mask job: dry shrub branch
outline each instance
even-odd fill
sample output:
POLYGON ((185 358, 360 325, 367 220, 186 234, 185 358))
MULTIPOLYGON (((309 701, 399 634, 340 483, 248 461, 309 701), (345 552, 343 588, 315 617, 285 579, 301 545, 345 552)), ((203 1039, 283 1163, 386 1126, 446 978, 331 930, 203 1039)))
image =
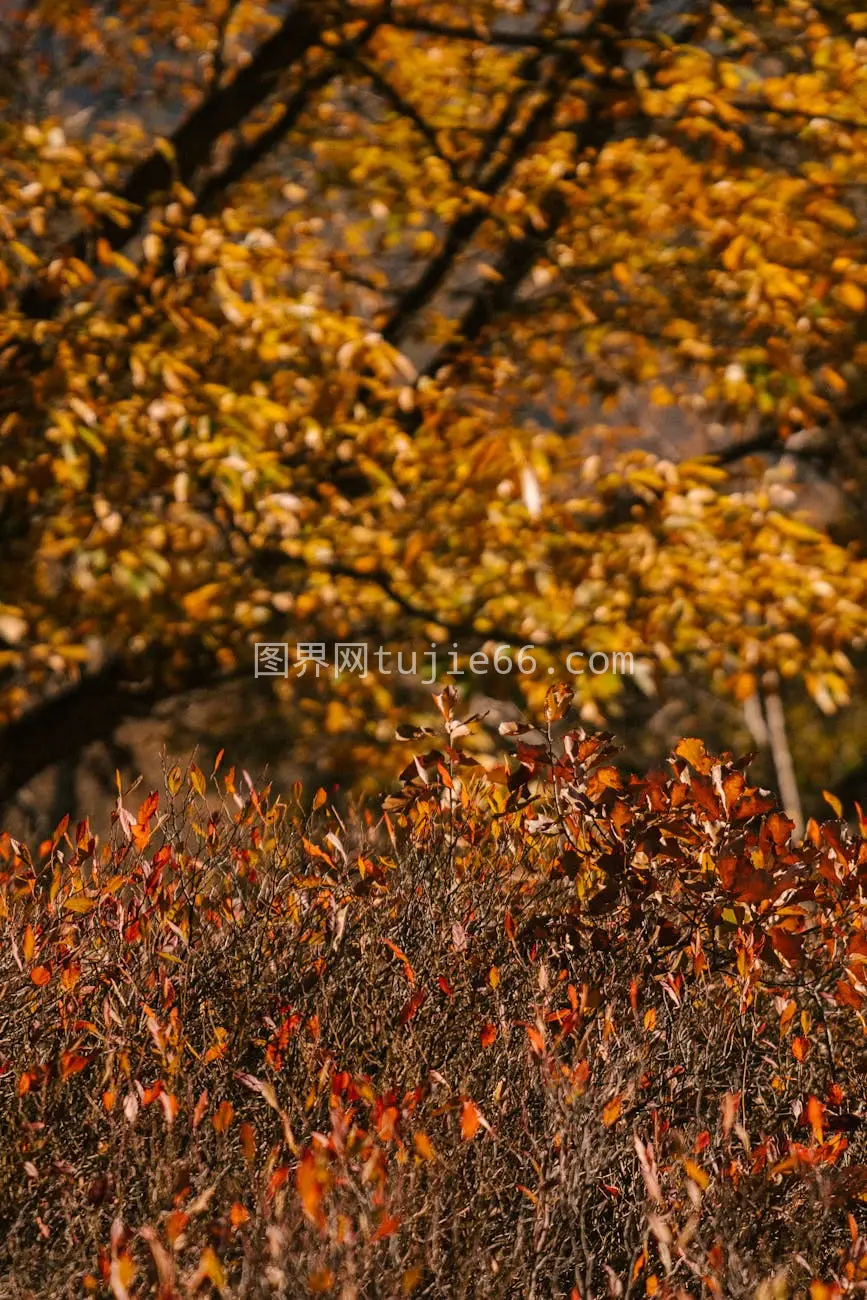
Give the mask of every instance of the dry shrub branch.
POLYGON ((865 1116, 865 820, 857 833, 838 814, 793 844, 791 824, 730 756, 710 757, 699 740, 682 740, 664 773, 626 780, 613 762, 610 737, 574 732, 555 738, 570 697, 554 687, 537 730, 515 724, 501 767, 486 770, 461 744, 474 721, 455 718, 453 693, 439 695, 442 735, 403 730, 414 756, 381 811, 343 820, 320 792, 309 809, 235 776, 175 768, 134 814, 119 795, 111 844, 98 845, 85 822, 31 852, 6 834, 0 841, 0 1295, 4 1297, 296 1297, 442 1297, 837 1296, 863 1290, 867 1278, 865 1116))

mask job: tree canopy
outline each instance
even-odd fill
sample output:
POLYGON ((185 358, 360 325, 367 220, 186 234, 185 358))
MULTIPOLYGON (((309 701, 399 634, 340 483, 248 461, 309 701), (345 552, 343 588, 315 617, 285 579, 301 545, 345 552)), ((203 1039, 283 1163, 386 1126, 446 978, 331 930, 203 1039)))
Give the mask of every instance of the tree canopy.
MULTIPOLYGON (((62 4, 37 0, 6 21, 2 39, 0 162, 0 802, 44 767, 172 691, 253 672, 253 642, 364 642, 394 650, 532 645, 539 670, 500 682, 536 708, 567 651, 630 652, 636 677, 583 675, 577 702, 587 722, 600 722, 626 690, 653 692, 681 673, 741 702, 753 698, 765 674, 800 683, 825 712, 848 701, 867 629, 867 567, 855 543, 802 516, 809 476, 785 468, 808 465, 852 479, 865 398, 867 17, 839 4, 500 0, 329 0, 62 4)), ((295 730, 351 736, 356 752, 371 761, 409 687, 394 675, 291 674, 273 687, 295 730)))

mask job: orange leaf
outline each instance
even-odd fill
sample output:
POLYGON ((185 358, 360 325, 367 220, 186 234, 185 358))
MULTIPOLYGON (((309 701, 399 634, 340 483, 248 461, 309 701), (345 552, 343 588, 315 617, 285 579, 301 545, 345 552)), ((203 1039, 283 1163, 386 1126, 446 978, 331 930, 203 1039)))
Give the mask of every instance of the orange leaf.
POLYGON ((437 1157, 433 1145, 427 1135, 422 1132, 417 1132, 414 1136, 414 1144, 417 1152, 420 1157, 425 1160, 433 1160, 437 1157))
POLYGON ((773 948, 790 966, 796 966, 801 962, 803 955, 803 941, 800 935, 786 930, 777 925, 770 930, 770 937, 773 948))
POLYGON ((301 1159, 296 1174, 296 1183, 303 1211, 306 1217, 318 1227, 324 1228, 326 1221, 322 1206, 325 1192, 330 1185, 330 1176, 328 1170, 318 1162, 313 1152, 308 1150, 301 1159))
POLYGON ((809 1052, 810 1048, 809 1040, 803 1036, 798 1036, 793 1040, 792 1047, 792 1052, 795 1058, 799 1062, 803 1062, 806 1058, 809 1052))
POLYGON ((245 1158, 250 1165, 254 1162, 256 1153, 255 1133, 251 1123, 245 1122, 239 1126, 239 1138, 245 1158))
POLYGON ((271 1201, 277 1193, 285 1184, 288 1179, 289 1174, 289 1170, 287 1166, 278 1166, 271 1175, 268 1182, 266 1192, 266 1200, 271 1201))
POLYGON ((460 1126, 462 1138, 467 1141, 472 1139, 480 1129, 482 1122, 481 1114, 475 1103, 470 1100, 465 1100, 462 1104, 460 1119, 460 1126))
POLYGON ((805 1108, 807 1120, 812 1130, 816 1143, 822 1143, 825 1108, 815 1095, 810 1095, 805 1108))
POLYGON ((220 1103, 212 1119, 212 1123, 215 1131, 219 1134, 225 1133, 230 1126, 234 1115, 234 1108, 229 1101, 225 1100, 220 1103))
POLYGON ((51 971, 49 967, 40 965, 32 969, 30 977, 32 982, 38 986, 44 986, 51 980, 51 971))
POLYGON ((169 1213, 165 1221, 165 1232, 168 1243, 172 1246, 184 1231, 190 1219, 190 1215, 186 1212, 179 1210, 175 1210, 169 1213))
POLYGON ((678 756, 683 758, 700 773, 707 774, 712 770, 713 762, 707 755, 704 743, 700 738, 683 738, 677 745, 674 752, 678 756))
POLYGON ((620 1116, 622 1108, 622 1096, 618 1095, 609 1100, 605 1105, 602 1112, 602 1123, 607 1127, 612 1126, 620 1116))
POLYGON ((311 1294, 325 1294, 333 1289, 335 1281, 335 1277, 333 1271, 327 1268, 323 1268, 316 1271, 308 1276, 307 1283, 308 1289, 311 1294))
POLYGON ((544 1038, 538 1029, 532 1026, 528 1026, 527 1032, 532 1048, 539 1055, 543 1055, 545 1048, 544 1038))
POLYGON ((89 1064, 90 1058, 76 1054, 70 1051, 66 1051, 61 1054, 61 1076, 63 1081, 72 1075, 81 1071, 89 1064))
POLYGON ((374 1242, 381 1240, 391 1235, 397 1230, 402 1220, 396 1216, 387 1216, 378 1226, 371 1239, 374 1242))
POLYGON ((195 1106, 192 1119, 192 1126, 195 1130, 201 1122, 207 1109, 209 1098, 208 1090, 203 1090, 198 1099, 195 1106))
POLYGON ((382 941, 394 954, 403 964, 406 977, 409 983, 414 983, 415 979, 415 975, 406 955, 393 941, 387 938, 383 938, 382 941))
POLYGON ((836 1283, 825 1283, 816 1279, 811 1282, 810 1287, 810 1300, 836 1300, 843 1295, 842 1288, 836 1283))
POLYGON ((689 1159, 684 1159, 684 1170, 689 1178, 690 1178, 698 1185, 701 1190, 705 1190, 709 1183, 709 1177, 705 1170, 700 1167, 697 1163, 689 1159))
POLYGON ((129 1300, 129 1287, 135 1278, 136 1266, 130 1254, 125 1251, 111 1260, 109 1281, 115 1300, 129 1300))
POLYGON ((487 1021, 481 1032, 480 1039, 482 1047, 486 1048, 492 1045, 496 1039, 497 1035, 497 1031, 494 1025, 487 1021))

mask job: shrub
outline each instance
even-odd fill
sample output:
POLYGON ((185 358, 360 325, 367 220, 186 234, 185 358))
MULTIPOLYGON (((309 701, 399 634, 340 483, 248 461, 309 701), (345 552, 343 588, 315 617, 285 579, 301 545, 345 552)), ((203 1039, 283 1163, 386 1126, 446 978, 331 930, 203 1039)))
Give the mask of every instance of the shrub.
POLYGON ((841 1295, 867 1280, 864 1044, 865 840, 837 816, 792 844, 792 825, 729 755, 710 757, 698 740, 681 741, 665 774, 625 778, 613 763, 611 737, 575 732, 553 739, 569 697, 555 687, 534 742, 529 728, 508 723, 517 747, 499 768, 486 769, 460 745, 473 721, 455 718, 451 692, 439 696, 443 737, 404 729, 403 739, 422 744, 380 813, 341 818, 320 791, 311 808, 213 773, 218 808, 198 767, 168 772, 164 812, 154 792, 132 816, 119 795, 111 844, 63 824, 35 856, 7 835, 0 840, 3 998, 0 1002, 0 1295, 180 1297, 210 1290, 225 1296, 453 1297, 841 1295))

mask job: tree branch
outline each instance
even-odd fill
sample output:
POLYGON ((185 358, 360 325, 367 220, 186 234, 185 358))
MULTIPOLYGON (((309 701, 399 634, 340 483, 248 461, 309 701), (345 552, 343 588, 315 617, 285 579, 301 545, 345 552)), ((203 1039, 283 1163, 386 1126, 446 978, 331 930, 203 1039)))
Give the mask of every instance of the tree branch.
MULTIPOLYGON (((431 260, 418 280, 404 294, 381 332, 384 339, 394 345, 400 342, 414 318, 431 300, 447 278, 459 256, 488 218, 487 205, 476 204, 456 220, 449 229, 439 253, 431 260)), ((504 158, 478 188, 490 198, 497 193, 533 140, 552 123, 563 85, 559 77, 553 77, 545 93, 504 158)))
POLYGON ((108 738, 125 718, 149 713, 159 697, 151 690, 136 691, 119 658, 110 661, 99 672, 82 678, 79 682, 44 701, 4 728, 2 734, 3 757, 0 761, 0 808, 8 804, 14 795, 42 771, 60 761, 73 762, 92 742, 108 738))
POLYGON ((786 811, 795 824, 794 837, 798 841, 803 834, 804 826, 803 812, 791 750, 788 739, 784 708, 779 691, 779 679, 777 673, 768 673, 764 682, 765 696, 765 714, 769 741, 775 769, 780 797, 786 811))
POLYGON ((294 126, 309 104, 311 97, 339 74, 344 60, 357 61, 357 51, 367 43, 380 25, 380 17, 370 20, 356 38, 334 49, 334 58, 315 73, 307 77, 292 96, 286 101, 279 116, 251 142, 237 146, 222 171, 208 178, 197 197, 196 210, 206 215, 215 210, 223 194, 233 185, 240 181, 274 149, 294 126))
MULTIPOLYGON (((782 421, 772 418, 764 422, 756 434, 750 438, 732 443, 727 447, 713 453, 717 462, 722 465, 733 464, 751 455, 766 453, 790 454, 807 457, 828 455, 829 449, 824 446, 789 446, 789 440, 781 435, 779 426, 782 421)), ((867 394, 860 394, 847 405, 836 408, 814 419, 812 427, 818 430, 837 424, 847 424, 867 417, 867 394)), ((791 437, 799 437, 798 433, 791 437)))
MULTIPOLYGON (((128 659, 117 653, 100 669, 31 708, 0 731, 0 813, 35 776, 58 763, 73 764, 88 746, 98 741, 110 741, 119 725, 128 718, 148 716, 160 701, 236 679, 249 673, 247 663, 226 672, 202 641, 192 639, 173 656, 153 654, 128 659)), ((361 572, 343 564, 310 566, 303 560, 275 549, 263 549, 252 553, 253 571, 261 578, 273 577, 286 567, 376 585, 392 602, 412 619, 445 627, 448 637, 478 645, 491 640, 513 647, 528 643, 512 629, 495 626, 478 628, 475 613, 468 620, 450 621, 401 594, 385 570, 361 572)), ((555 638, 545 643, 545 649, 563 649, 572 644, 555 638)))
POLYGON ((370 82, 374 89, 389 105, 397 114, 412 122, 431 148, 432 152, 446 164, 454 180, 460 181, 460 177, 455 161, 445 153, 439 143, 436 131, 421 115, 391 84, 376 68, 357 56, 352 56, 350 60, 370 82))
MULTIPOLYGON (((424 373, 428 377, 455 361, 466 345, 475 342, 494 318, 509 307, 522 283, 568 213, 568 198, 555 182, 537 204, 545 227, 541 231, 528 221, 522 235, 508 243, 495 267, 497 279, 478 292, 462 318, 456 336, 440 350, 427 366, 424 373)), ((593 83, 594 89, 587 106, 586 124, 578 130, 580 146, 585 150, 600 151, 613 135, 616 128, 616 114, 604 114, 602 100, 609 91, 615 96, 622 93, 613 78, 624 53, 618 42, 628 27, 634 5, 632 0, 607 0, 596 19, 602 34, 606 69, 593 83)), ((408 413, 404 423, 410 433, 419 427, 421 418, 417 410, 408 413)), ((631 94, 631 84, 625 93, 631 94)))
POLYGON ((583 38, 585 31, 564 32, 557 36, 543 36, 534 32, 524 33, 482 29, 466 25, 452 25, 416 17, 409 19, 393 16, 388 24, 399 29, 424 35, 433 35, 455 40, 463 40, 491 46, 497 45, 516 48, 530 48, 541 51, 554 52, 560 51, 567 45, 583 38))

